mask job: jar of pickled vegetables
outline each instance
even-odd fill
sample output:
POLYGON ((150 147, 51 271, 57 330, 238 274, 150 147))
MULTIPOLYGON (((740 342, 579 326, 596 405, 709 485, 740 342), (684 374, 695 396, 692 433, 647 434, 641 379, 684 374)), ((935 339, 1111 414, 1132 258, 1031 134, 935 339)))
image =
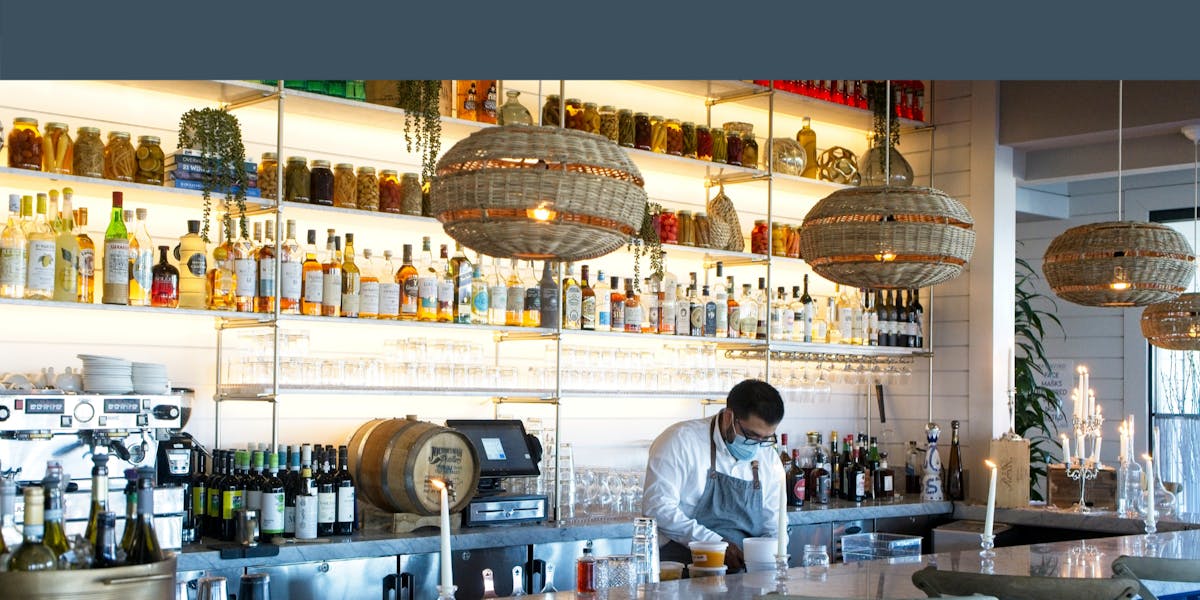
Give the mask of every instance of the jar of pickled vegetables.
POLYGON ((114 131, 109 133, 108 142, 105 148, 105 179, 130 182, 134 181, 136 169, 135 149, 130 141, 130 136, 128 132, 114 131))
POLYGON ((713 137, 707 125, 700 125, 696 127, 696 158, 707 161, 713 161, 713 137))
POLYGON ((751 233, 751 253, 764 255, 769 253, 768 229, 766 220, 755 220, 751 233))
POLYGON ((674 212, 666 210, 662 210, 655 218, 656 231, 662 244, 674 244, 678 243, 678 217, 674 212))
POLYGON ((684 122, 681 124, 682 146, 682 155, 691 158, 697 158, 697 131, 694 122, 684 122))
POLYGON ((724 129, 718 127, 714 127, 710 129, 712 140, 712 162, 728 163, 727 150, 727 138, 724 129))
POLYGON ((628 109, 621 109, 617 111, 619 133, 618 143, 622 146, 627 147, 635 147, 636 132, 635 119, 632 111, 628 109))
POLYGON ((597 134, 601 134, 601 119, 599 110, 597 104, 593 102, 587 102, 583 104, 583 114, 582 116, 583 130, 590 133, 597 134))
POLYGON ((610 105, 606 105, 599 108, 600 126, 600 134, 605 136, 615 143, 619 142, 619 120, 615 107, 610 105))
POLYGON ((651 115, 650 120, 652 134, 650 151, 658 153, 665 153, 667 145, 666 122, 662 116, 656 115, 651 115))
POLYGON ((381 212, 397 214, 401 213, 402 203, 402 197, 399 179, 397 171, 388 169, 380 172, 379 179, 379 205, 378 210, 381 212))
POLYGON ((726 162, 731 165, 742 166, 743 150, 743 139, 740 133, 736 129, 728 127, 728 123, 725 129, 726 141, 726 162))
POLYGON ((742 138, 743 145, 742 150, 742 162, 743 166, 751 168, 759 168, 759 148, 756 140, 752 132, 743 133, 742 138))
POLYGON ((38 127, 38 121, 32 118, 24 117, 16 117, 13 122, 13 127, 8 136, 8 167, 38 171, 42 170, 43 154, 43 139, 38 127))
POLYGON ((683 210, 679 210, 677 217, 678 222, 677 231, 677 241, 678 245, 694 246, 696 245, 694 226, 694 219, 691 211, 683 210))
POLYGON ((785 224, 776 222, 772 224, 772 230, 771 243, 772 255, 777 256, 787 256, 787 244, 791 228, 785 224))
POLYGON ((422 216, 422 201, 423 191, 418 173, 404 173, 400 181, 401 195, 401 213, 407 215, 422 216))
POLYGON ((700 247, 711 247, 710 223, 705 212, 697 212, 693 219, 693 234, 695 241, 695 246, 700 247))
POLYGON ((154 185, 164 185, 164 162, 165 156, 161 148, 159 136, 139 136, 139 142, 135 155, 137 159, 137 169, 134 180, 140 183, 154 185))
POLYGON ((542 109, 542 126, 560 126, 561 108, 560 96, 553 94, 547 96, 542 109))
POLYGON ((789 235, 786 250, 786 256, 790 258, 800 258, 799 240, 800 238, 800 226, 794 226, 789 228, 789 235))
POLYGON ((263 152, 257 171, 258 176, 257 181, 261 197, 274 200, 277 196, 278 180, 278 158, 276 152, 263 152))
POLYGON ((288 201, 306 203, 310 203, 310 181, 311 177, 306 156, 290 156, 287 161, 284 176, 284 200, 288 201))
POLYGON ((43 138, 43 171, 52 173, 71 174, 73 166, 73 157, 72 153, 73 145, 67 124, 58 122, 47 122, 46 127, 46 132, 43 138))
POLYGON ((75 175, 100 178, 104 177, 104 144, 100 137, 101 129, 94 127, 78 127, 73 153, 73 161, 72 171, 75 175))
POLYGON ((635 131, 635 139, 634 148, 650 151, 651 147, 653 131, 650 117, 647 113, 639 112, 634 115, 635 131))
POLYGON ((328 206, 333 206, 334 176, 328 160, 314 159, 311 164, 309 201, 313 204, 328 206))
POLYGON ((585 130, 584 115, 584 107, 582 101, 576 98, 568 98, 565 103, 566 117, 566 126, 568 129, 581 130, 585 130))
POLYGON ((378 179, 375 168, 367 166, 363 166, 358 169, 356 180, 356 205, 358 209, 370 211, 379 211, 380 188, 378 179))
POLYGON ((334 166, 333 173, 333 200, 334 206, 345 208, 357 208, 357 180, 353 165, 348 163, 339 163, 334 166))
POLYGON ((665 124, 665 141, 666 153, 677 156, 682 156, 683 152, 683 139, 681 123, 678 119, 666 119, 665 124))

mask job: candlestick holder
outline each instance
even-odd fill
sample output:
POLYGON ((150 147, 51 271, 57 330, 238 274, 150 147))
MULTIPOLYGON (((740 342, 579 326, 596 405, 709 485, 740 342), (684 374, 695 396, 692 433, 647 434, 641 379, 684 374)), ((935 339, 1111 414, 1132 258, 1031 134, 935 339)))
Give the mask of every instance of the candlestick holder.
POLYGON ((1095 415, 1081 419, 1077 417, 1072 419, 1077 440, 1081 440, 1079 455, 1064 464, 1066 473, 1069 478, 1080 482, 1080 492, 1079 501, 1067 511, 1083 514, 1091 513, 1092 509, 1087 506, 1085 501, 1086 481, 1095 479, 1098 475, 1101 465, 1098 459, 1098 452, 1095 453, 1096 460, 1085 458, 1088 439, 1094 444, 1098 443, 1101 434, 1103 419, 1095 415))
POLYGON ((775 575, 774 579, 777 584, 782 586, 790 579, 789 572, 788 560, 790 555, 786 554, 775 554, 776 561, 775 564, 775 575))
POLYGON ((455 593, 457 589, 457 585, 451 585, 448 590, 447 588, 441 585, 437 585, 438 595, 438 600, 455 600, 455 593))
POLYGON ((1000 436, 1000 439, 1008 441, 1019 441, 1023 439, 1015 430, 1015 400, 1016 388, 1012 387, 1007 390, 1008 399, 1007 404, 1010 426, 1008 431, 1000 436))
POLYGON ((989 574, 987 575, 995 574, 995 563, 992 557, 985 557, 981 559, 980 568, 980 573, 983 574, 989 574))
POLYGON ((982 549, 978 554, 987 561, 995 557, 994 546, 994 535, 984 534, 980 534, 981 544, 980 543, 982 549))

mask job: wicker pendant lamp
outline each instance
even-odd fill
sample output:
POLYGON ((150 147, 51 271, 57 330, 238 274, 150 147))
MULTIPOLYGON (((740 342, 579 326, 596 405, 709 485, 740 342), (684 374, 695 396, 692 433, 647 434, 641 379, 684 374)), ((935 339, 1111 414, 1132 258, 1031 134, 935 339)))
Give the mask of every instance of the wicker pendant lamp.
MULTIPOLYGON (((1200 350, 1200 293, 1197 293, 1197 280, 1193 278, 1193 291, 1182 294, 1174 299, 1148 306, 1143 312, 1140 322, 1142 333, 1152 345, 1169 350, 1200 350)), ((1182 133, 1193 142, 1194 151, 1193 172, 1193 239, 1200 239, 1197 234, 1200 217, 1200 145, 1200 125, 1193 124, 1182 128, 1182 133)))
MULTIPOLYGON (((970 213, 961 202, 936 189, 902 185, 883 185, 848 188, 836 191, 817 203, 805 217, 800 233, 801 255, 817 274, 839 284, 872 289, 902 289, 927 287, 948 281, 961 274, 972 255, 976 238, 970 213)), ((891 88, 889 80, 882 116, 886 121, 884 181, 891 181, 891 88)))
POLYGON ((431 210, 448 235, 468 248, 493 257, 538 260, 572 261, 599 257, 624 245, 640 230, 648 202, 640 172, 624 150, 604 136, 564 128, 508 125, 481 129, 454 145, 437 163, 437 176, 431 187, 431 210))
POLYGON ((1113 307, 1143 306, 1174 299, 1185 290, 1195 271, 1195 255, 1186 238, 1172 228, 1156 223, 1123 220, 1122 158, 1123 142, 1123 80, 1118 84, 1118 159, 1117 180, 1118 220, 1077 226, 1067 230, 1052 241, 1044 255, 1043 272, 1049 285, 1056 295, 1070 302, 1086 306, 1113 307))

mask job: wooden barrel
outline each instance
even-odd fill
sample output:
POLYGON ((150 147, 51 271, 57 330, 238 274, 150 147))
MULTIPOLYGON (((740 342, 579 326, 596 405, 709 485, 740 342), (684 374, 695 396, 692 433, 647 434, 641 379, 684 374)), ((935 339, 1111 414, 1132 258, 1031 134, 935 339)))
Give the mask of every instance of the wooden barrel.
POLYGON ((430 477, 450 481, 456 494, 449 509, 454 513, 463 510, 474 495, 479 481, 480 464, 475 448, 468 438, 455 430, 434 424, 410 419, 375 419, 360 426, 351 438, 349 445, 349 466, 355 479, 358 497, 387 512, 426 515, 437 515, 440 509, 439 491, 429 483, 430 477))

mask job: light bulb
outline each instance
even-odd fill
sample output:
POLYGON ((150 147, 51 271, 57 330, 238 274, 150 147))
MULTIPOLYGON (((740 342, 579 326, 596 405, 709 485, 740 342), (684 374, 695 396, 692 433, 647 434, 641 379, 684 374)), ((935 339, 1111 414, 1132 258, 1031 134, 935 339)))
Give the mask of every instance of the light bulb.
POLYGON ((1117 291, 1124 291, 1130 289, 1130 283, 1128 282, 1124 268, 1120 266, 1116 266, 1114 269, 1114 280, 1109 284, 1111 289, 1117 291))
POLYGON ((549 209, 550 203, 546 202, 542 202, 537 207, 528 209, 526 211, 528 219, 529 218, 539 222, 547 222, 553 220, 556 216, 556 212, 550 208, 549 209))

